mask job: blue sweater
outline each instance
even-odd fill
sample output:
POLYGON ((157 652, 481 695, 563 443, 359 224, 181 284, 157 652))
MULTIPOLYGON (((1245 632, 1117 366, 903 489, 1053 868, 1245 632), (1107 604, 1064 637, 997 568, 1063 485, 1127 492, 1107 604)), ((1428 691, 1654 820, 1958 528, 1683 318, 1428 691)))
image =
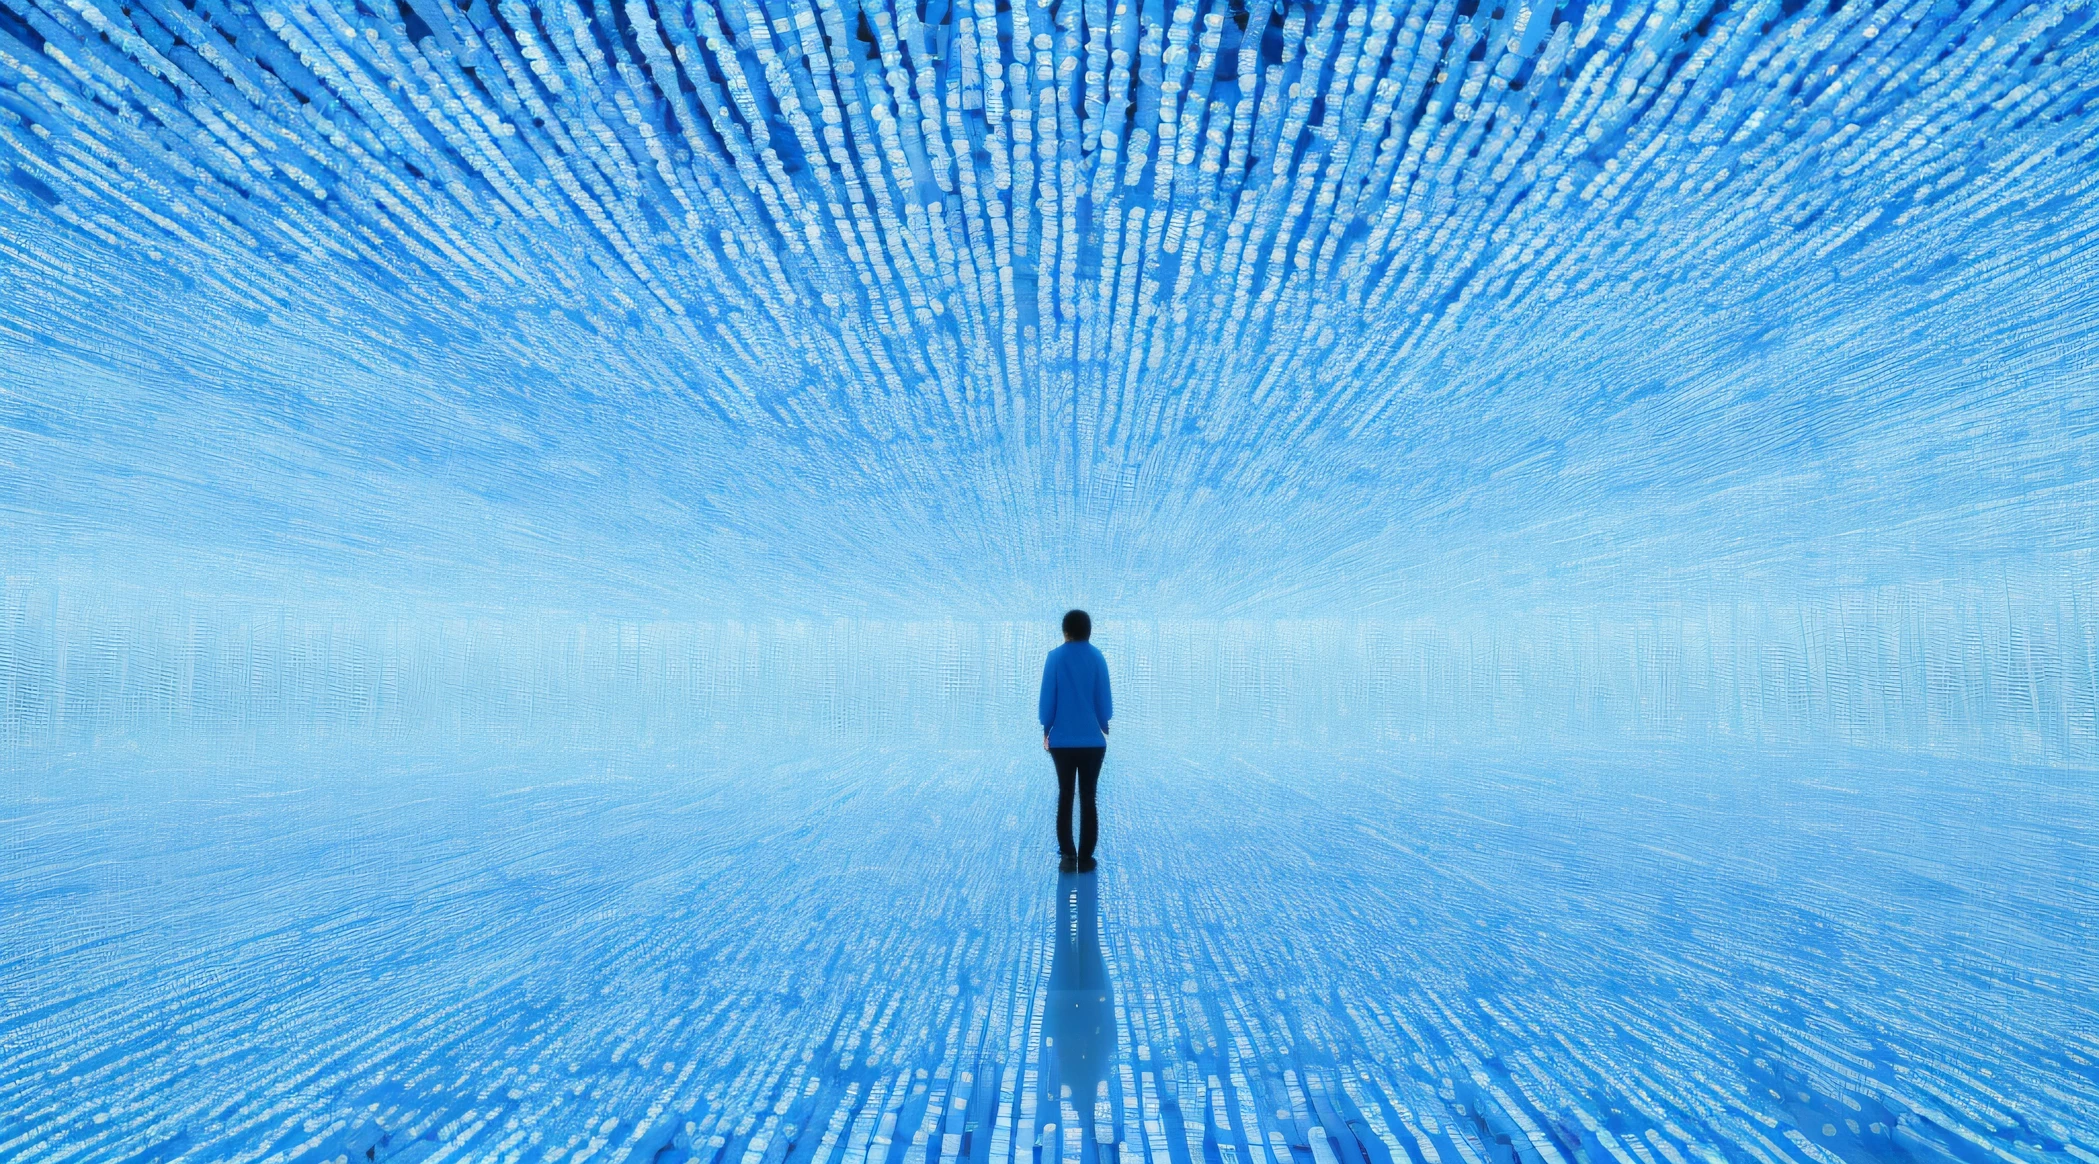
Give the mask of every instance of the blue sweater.
POLYGON ((1087 641, 1074 641, 1050 651, 1046 660, 1039 699, 1039 718, 1052 747, 1105 747, 1105 730, 1113 715, 1108 670, 1102 653, 1087 641))

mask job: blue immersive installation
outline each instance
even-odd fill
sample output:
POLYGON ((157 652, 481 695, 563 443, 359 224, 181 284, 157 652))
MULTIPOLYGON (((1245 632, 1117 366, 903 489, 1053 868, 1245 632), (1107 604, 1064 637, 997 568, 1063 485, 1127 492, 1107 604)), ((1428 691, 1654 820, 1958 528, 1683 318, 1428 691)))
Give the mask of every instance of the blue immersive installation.
POLYGON ((2075 0, 0 0, 0 1160, 897 1164, 2099 1164, 2099 6, 2075 0), (1070 606, 1089 608, 1115 684, 1097 873, 1058 874, 1035 686, 1070 606))

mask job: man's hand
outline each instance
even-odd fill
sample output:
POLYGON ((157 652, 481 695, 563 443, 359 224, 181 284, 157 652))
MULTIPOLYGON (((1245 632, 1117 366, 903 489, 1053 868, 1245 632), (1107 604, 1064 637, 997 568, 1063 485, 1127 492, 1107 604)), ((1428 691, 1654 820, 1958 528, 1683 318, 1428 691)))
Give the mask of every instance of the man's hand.
POLYGON ((1049 734, 1045 731, 1043 738, 1043 748, 1045 752, 1051 751, 1050 750, 1049 734))

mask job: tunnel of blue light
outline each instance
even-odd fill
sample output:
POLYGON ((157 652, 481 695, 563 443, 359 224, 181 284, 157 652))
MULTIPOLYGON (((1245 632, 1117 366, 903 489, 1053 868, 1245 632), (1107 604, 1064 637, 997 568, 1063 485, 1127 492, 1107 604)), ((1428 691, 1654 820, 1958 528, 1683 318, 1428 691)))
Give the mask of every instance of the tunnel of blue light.
POLYGON ((2069 0, 0 0, 0 1161, 596 1161, 723 1164, 2099 1164, 2099 6, 2069 0), (1035 686, 1069 607, 1089 609, 1115 685, 1097 872, 1059 872, 1035 686))

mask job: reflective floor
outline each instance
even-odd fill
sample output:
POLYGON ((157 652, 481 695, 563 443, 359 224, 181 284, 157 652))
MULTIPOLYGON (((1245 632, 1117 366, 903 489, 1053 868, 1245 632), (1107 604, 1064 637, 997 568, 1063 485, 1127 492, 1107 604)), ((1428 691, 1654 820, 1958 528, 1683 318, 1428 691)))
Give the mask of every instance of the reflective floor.
POLYGON ((2026 1164, 2099 1162, 2098 804, 2090 774, 1911 761, 1662 753, 1515 758, 1284 753, 1211 760, 1124 750, 1108 757, 1099 872, 1056 873, 1048 763, 1038 756, 866 752, 763 761, 664 757, 467 764, 337 757, 286 764, 44 760, 0 780, 0 1160, 712 1160, 729 1164, 1651 1164, 1855 1160, 2026 1164))

